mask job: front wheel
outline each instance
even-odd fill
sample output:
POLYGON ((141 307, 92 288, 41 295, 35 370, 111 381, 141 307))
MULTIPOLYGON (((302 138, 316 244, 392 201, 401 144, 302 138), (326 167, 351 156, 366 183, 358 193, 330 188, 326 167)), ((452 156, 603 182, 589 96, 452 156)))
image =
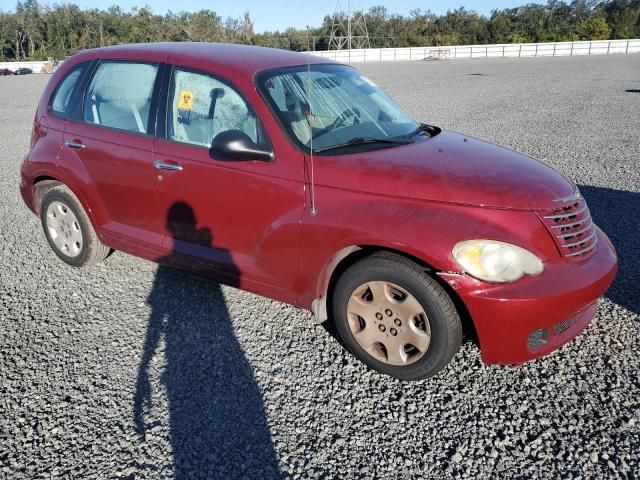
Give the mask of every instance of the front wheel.
POLYGON ((371 255, 357 262, 342 274, 337 283, 333 295, 333 316, 337 332, 345 345, 356 357, 375 370, 402 380, 418 380, 434 375, 450 361, 459 349, 462 341, 462 325, 457 311, 451 299, 443 288, 417 264, 401 256, 386 252, 379 252, 371 255))

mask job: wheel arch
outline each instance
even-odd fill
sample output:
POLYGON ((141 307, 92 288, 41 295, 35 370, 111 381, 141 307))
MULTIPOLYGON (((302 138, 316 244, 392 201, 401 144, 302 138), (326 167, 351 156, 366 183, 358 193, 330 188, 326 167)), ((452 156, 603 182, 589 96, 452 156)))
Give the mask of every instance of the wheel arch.
POLYGON ((335 253, 325 264, 317 283, 315 298, 312 303, 311 310, 319 324, 328 319, 328 310, 327 306, 330 302, 330 297, 335 284, 342 273, 359 260, 376 252, 387 252, 396 254, 406 258, 421 266, 427 271, 437 272, 437 270, 424 260, 404 251, 390 247, 372 244, 359 244, 344 247, 335 253))
POLYGON ((387 252, 401 256, 415 263, 421 267, 442 286, 452 299, 462 322, 464 336, 477 343, 477 335, 474 323, 464 302, 455 290, 439 276, 440 271, 422 258, 401 250, 378 245, 363 244, 346 247, 337 252, 328 262, 318 282, 318 293, 312 304, 311 310, 317 323, 323 323, 331 320, 331 307, 333 291, 338 280, 345 271, 359 260, 378 252, 387 252))
POLYGON ((60 185, 64 185, 64 183, 56 178, 48 175, 41 175, 36 177, 35 177, 32 183, 32 188, 33 206, 36 214, 40 214, 41 203, 46 191, 55 186, 60 185))
POLYGON ((100 229, 98 228, 94 212, 81 191, 59 176, 53 176, 49 174, 42 174, 34 177, 32 184, 32 191, 34 211, 38 215, 40 215, 41 201, 48 190, 58 185, 66 187, 78 200, 85 211, 98 237, 103 241, 100 229))

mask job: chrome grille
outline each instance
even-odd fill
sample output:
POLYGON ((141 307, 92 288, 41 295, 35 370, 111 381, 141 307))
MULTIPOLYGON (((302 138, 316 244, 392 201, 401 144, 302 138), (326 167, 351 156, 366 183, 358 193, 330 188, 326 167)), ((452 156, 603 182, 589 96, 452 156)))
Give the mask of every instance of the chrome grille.
POLYGON ((553 236, 563 256, 569 261, 576 263, 587 259, 595 252, 597 241, 596 231, 586 202, 578 192, 570 198, 562 201, 555 207, 539 215, 553 236))

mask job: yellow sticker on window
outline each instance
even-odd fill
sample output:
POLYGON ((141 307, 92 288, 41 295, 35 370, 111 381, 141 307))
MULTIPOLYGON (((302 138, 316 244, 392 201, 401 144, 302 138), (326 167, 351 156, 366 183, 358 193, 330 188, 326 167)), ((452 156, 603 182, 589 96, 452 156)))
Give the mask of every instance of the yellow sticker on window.
POLYGON ((191 110, 193 106, 194 96, 193 91, 189 90, 183 90, 180 92, 179 99, 178 108, 184 110, 191 110))

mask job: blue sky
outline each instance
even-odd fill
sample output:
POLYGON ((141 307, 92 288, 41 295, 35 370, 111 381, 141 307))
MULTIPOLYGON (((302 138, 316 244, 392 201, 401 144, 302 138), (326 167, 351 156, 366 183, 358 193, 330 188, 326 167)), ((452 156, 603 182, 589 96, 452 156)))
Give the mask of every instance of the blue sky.
MULTIPOLYGON (((203 9, 212 9, 224 18, 240 16, 245 10, 251 11, 257 33, 267 30, 282 30, 289 26, 300 28, 320 25, 325 15, 330 14, 335 10, 336 0, 311 0, 303 1, 271 0, 220 1, 212 0, 183 0, 179 2, 168 0, 147 2, 156 13, 164 13, 168 10, 178 11, 182 10, 193 11, 203 9)), ((544 3, 545 0, 518 1, 510 0, 491 0, 487 1, 475 0, 454 1, 416 0, 351 0, 354 5, 365 10, 375 5, 385 5, 391 13, 408 14, 414 7, 440 14, 460 6, 488 15, 492 9, 519 6, 528 3, 544 3)), ((74 3, 84 8, 107 8, 115 3, 125 10, 144 5, 145 0, 77 0, 68 2, 64 0, 42 0, 40 4, 74 3)), ((16 0, 0 0, 0 10, 12 12, 15 8, 16 0)), ((346 8, 347 0, 341 0, 342 7, 346 8)))

